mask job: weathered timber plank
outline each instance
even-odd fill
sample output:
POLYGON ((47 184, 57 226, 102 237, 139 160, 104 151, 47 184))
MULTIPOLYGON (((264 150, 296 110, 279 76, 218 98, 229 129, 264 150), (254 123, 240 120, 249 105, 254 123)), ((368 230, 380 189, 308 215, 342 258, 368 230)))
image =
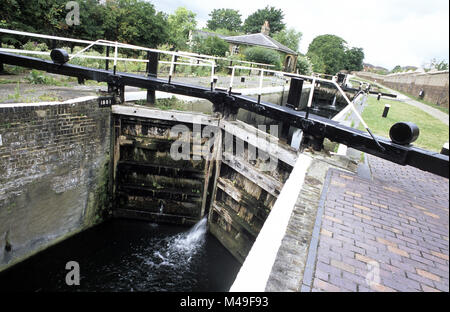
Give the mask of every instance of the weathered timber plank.
POLYGON ((228 152, 224 152, 222 160, 223 163, 229 166, 237 172, 245 177, 266 191, 273 196, 277 197, 281 191, 283 184, 279 181, 266 174, 260 172, 242 158, 235 156, 228 152))
POLYGON ((214 201, 213 205, 213 209, 217 211, 220 215, 224 217, 230 224, 234 224, 234 228, 237 225, 256 238, 258 235, 260 229, 254 229, 231 209, 229 209, 222 205, 214 201))
POLYGON ((201 125, 218 126, 218 118, 213 117, 209 115, 198 113, 187 112, 183 112, 172 110, 161 110, 149 108, 137 105, 112 105, 112 113, 115 114, 146 118, 153 119, 159 119, 178 122, 182 123, 201 124, 201 125))
POLYGON ((282 161, 293 167, 297 158, 297 153, 292 149, 286 146, 283 146, 278 143, 278 138, 264 132, 254 127, 245 124, 239 121, 230 121, 220 120, 219 125, 220 128, 242 140, 245 141, 261 150, 282 161))

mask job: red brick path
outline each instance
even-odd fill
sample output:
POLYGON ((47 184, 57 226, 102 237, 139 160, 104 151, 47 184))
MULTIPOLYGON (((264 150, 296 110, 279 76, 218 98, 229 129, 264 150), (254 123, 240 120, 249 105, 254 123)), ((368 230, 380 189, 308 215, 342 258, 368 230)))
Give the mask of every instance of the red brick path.
POLYGON ((373 181, 365 180, 355 175, 336 170, 332 171, 325 204, 315 268, 312 291, 449 291, 449 180, 409 167, 403 167, 369 155, 369 163, 372 171, 373 181))

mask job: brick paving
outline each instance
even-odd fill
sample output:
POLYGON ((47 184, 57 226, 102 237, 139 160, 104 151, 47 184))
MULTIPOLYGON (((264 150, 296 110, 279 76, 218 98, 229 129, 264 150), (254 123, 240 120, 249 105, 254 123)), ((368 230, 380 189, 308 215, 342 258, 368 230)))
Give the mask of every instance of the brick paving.
POLYGON ((358 292, 377 291, 383 292, 408 291, 449 291, 449 180, 412 168, 397 165, 373 156, 367 156, 372 172, 372 180, 366 180, 356 175, 335 169, 330 170, 330 177, 323 212, 311 291, 345 291, 358 292))

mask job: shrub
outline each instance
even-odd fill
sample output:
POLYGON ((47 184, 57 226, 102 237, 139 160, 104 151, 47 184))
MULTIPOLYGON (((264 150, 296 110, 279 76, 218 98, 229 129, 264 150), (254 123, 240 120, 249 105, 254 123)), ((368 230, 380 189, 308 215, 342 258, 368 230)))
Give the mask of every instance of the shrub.
POLYGON ((206 38, 195 37, 193 40, 193 44, 192 51, 196 53, 222 57, 225 56, 229 49, 228 43, 224 40, 216 36, 210 36, 206 38))
POLYGON ((244 51, 245 59, 248 61, 259 63, 269 64, 274 65, 277 70, 281 69, 282 65, 280 55, 277 51, 269 49, 258 47, 251 47, 253 48, 248 48, 244 51))
POLYGON ((312 64, 308 57, 306 56, 299 55, 297 63, 297 67, 299 74, 308 75, 310 75, 312 72, 312 64))
POLYGON ((25 79, 30 83, 33 84, 42 84, 46 85, 55 84, 55 79, 54 79, 51 77, 44 74, 44 73, 33 69, 25 79))
POLYGON ((39 43, 30 41, 25 44, 24 44, 22 48, 25 50, 36 51, 49 51, 49 50, 48 46, 44 43, 39 43))

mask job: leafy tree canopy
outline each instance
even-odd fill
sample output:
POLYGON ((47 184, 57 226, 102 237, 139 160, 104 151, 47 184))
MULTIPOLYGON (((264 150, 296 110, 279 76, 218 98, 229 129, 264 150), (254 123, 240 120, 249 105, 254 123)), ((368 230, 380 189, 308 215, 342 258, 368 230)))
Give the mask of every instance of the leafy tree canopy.
POLYGON ((346 59, 345 57, 345 69, 349 71, 359 71, 363 69, 363 61, 365 56, 362 48, 358 48, 352 47, 354 48, 348 49, 345 52, 346 59))
POLYGON ((441 70, 448 70, 449 68, 449 63, 443 60, 438 60, 435 58, 434 58, 425 66, 424 67, 425 71, 436 70, 440 71, 441 70))
POLYGON ((207 22, 207 28, 214 31, 220 29, 226 29, 235 32, 240 31, 242 23, 241 16, 238 10, 228 9, 215 9, 209 14, 210 18, 207 22))
POLYGON ((286 30, 285 29, 280 31, 280 32, 274 34, 272 37, 279 42, 292 50, 297 52, 299 48, 299 44, 302 37, 302 32, 297 32, 294 28, 290 28, 286 30))
POLYGON ((321 35, 315 38, 308 47, 307 57, 308 56, 313 64, 313 70, 316 72, 324 73, 333 75, 343 69, 352 70, 360 70, 363 68, 362 64, 364 57, 364 53, 362 48, 348 48, 344 39, 334 35, 327 34, 325 35, 321 35))
POLYGON ((403 70, 401 66, 399 65, 398 65, 394 67, 391 72, 394 73, 398 72, 402 72, 403 70))
POLYGON ((283 21, 284 17, 284 13, 281 9, 277 9, 273 7, 266 6, 264 9, 260 9, 255 12, 249 16, 247 18, 244 23, 243 28, 245 32, 250 33, 259 33, 265 21, 269 21, 270 31, 272 33, 276 33, 284 29, 285 29, 286 25, 283 21))
POLYGON ((195 18, 196 14, 189 10, 183 7, 180 7, 175 10, 174 14, 173 14, 168 17, 169 33, 169 41, 173 46, 174 49, 182 50, 186 50, 188 46, 187 41, 188 43, 189 32, 195 30, 197 24, 195 18))
MULTIPOLYGON (((0 5, 0 24, 6 28, 53 35, 75 37, 91 40, 102 38, 115 41, 116 40, 133 44, 154 47, 168 40, 167 23, 167 16, 163 13, 157 12, 152 4, 143 0, 107 0, 104 4, 100 4, 98 0, 90 0, 78 1, 80 8, 80 24, 69 26, 66 22, 66 17, 69 12, 66 8, 67 0, 1 0, 0 5)), ((20 38, 16 36, 2 36, 2 42, 6 42, 19 45, 25 43, 30 38, 20 38)))

